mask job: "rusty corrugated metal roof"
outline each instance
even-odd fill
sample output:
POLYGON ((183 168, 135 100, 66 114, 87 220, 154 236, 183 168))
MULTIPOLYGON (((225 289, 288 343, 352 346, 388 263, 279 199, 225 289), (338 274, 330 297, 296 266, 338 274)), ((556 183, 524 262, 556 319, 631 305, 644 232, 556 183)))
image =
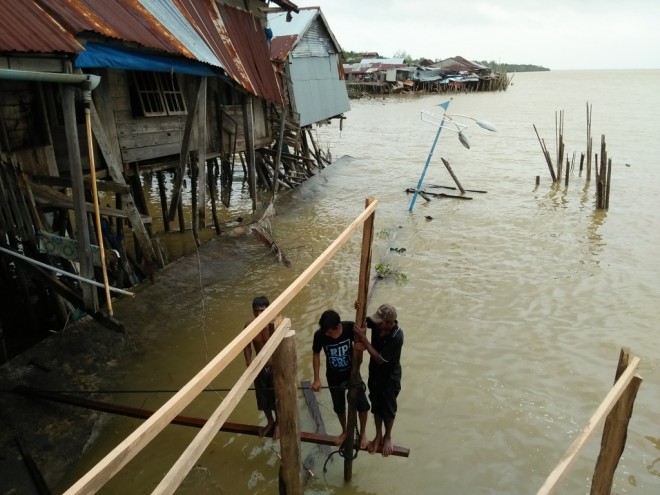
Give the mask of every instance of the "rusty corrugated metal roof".
POLYGON ((2 13, 0 17, 0 51, 13 52, 36 52, 45 53, 59 52, 74 53, 82 50, 82 46, 76 41, 75 37, 31 0, 2 0, 2 13))
POLYGON ((280 62, 284 62, 295 45, 298 39, 298 35, 294 34, 292 35, 276 36, 271 40, 270 53, 271 59, 280 62))
POLYGON ((36 0, 61 23, 76 35, 86 32, 91 32, 110 38, 137 43, 141 46, 164 51, 168 53, 182 55, 189 58, 194 58, 193 54, 175 37, 137 0, 36 0))
POLYGON ((216 0, 3 0, 4 11, 0 21, 0 49, 5 51, 50 53, 60 51, 77 54, 85 49, 74 39, 78 34, 91 33, 203 62, 224 69, 229 77, 251 94, 282 105, 283 99, 279 82, 269 56, 264 30, 259 20, 248 11, 217 4, 216 0))
POLYGON ((282 91, 268 52, 264 30, 258 19, 246 11, 204 0, 173 0, 178 4, 179 8, 195 27, 200 35, 218 58, 229 77, 235 80, 250 93, 278 104, 283 104, 282 91))

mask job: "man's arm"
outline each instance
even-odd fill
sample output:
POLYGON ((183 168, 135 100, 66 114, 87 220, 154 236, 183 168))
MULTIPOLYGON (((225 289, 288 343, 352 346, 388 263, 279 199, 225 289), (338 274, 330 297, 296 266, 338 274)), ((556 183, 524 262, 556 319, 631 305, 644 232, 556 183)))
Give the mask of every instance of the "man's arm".
POLYGON ((312 361, 313 367, 314 379, 310 389, 316 392, 320 391, 321 385, 319 373, 320 369, 320 353, 315 353, 314 351, 312 361))
POLYGON ((380 353, 373 347, 366 336, 366 328, 362 328, 355 326, 355 336, 358 341, 363 345, 375 363, 380 365, 386 362, 382 357, 380 353))

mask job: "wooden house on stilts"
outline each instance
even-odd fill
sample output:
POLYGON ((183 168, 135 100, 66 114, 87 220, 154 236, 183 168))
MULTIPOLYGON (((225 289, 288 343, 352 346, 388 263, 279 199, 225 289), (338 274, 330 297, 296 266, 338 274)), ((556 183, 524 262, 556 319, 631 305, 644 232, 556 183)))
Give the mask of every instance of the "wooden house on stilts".
POLYGON ((275 126, 284 149, 295 156, 303 155, 303 162, 321 164, 330 162, 316 142, 311 131, 313 125, 326 122, 332 119, 344 119, 344 112, 351 110, 346 88, 341 56, 341 48, 319 7, 300 8, 298 15, 292 16, 284 12, 268 13, 268 25, 273 35, 270 47, 271 58, 276 65, 281 76, 287 107, 275 126))
MULTIPOLYGON (((255 211, 258 188, 270 188, 280 169, 274 161, 258 163, 256 150, 275 150, 272 123, 282 114, 285 100, 282 85, 269 56, 265 11, 269 9, 265 1, 178 0, 172 3, 153 0, 83 0, 71 3, 58 0, 6 0, 0 22, 0 288, 3 295, 0 305, 0 362, 11 357, 83 311, 113 327, 122 325, 113 319, 110 294, 135 284, 168 262, 158 240, 161 212, 150 211, 144 190, 146 180, 158 190, 162 211, 162 230, 169 231, 177 221, 179 231, 191 230, 199 244, 199 231, 209 225, 219 233, 218 204, 230 205, 234 166, 243 166, 255 211)), ((287 0, 273 1, 284 14, 297 14, 298 8, 287 0)), ((287 178, 295 172, 283 169, 279 178, 295 186, 287 178)), ((318 164, 313 156, 306 169, 311 173, 318 164)), ((300 148, 290 151, 307 161, 300 148)))

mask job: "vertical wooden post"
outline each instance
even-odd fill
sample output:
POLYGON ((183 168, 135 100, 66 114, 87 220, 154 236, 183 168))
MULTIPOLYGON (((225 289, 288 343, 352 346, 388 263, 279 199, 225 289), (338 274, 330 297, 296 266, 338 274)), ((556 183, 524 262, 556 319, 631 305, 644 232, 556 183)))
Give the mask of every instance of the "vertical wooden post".
POLYGON ((612 160, 608 158, 607 175, 606 179, 605 208, 606 210, 609 209, 610 187, 611 182, 612 160))
POLYGON ((170 231, 169 219, 167 215, 167 200, 165 188, 164 176, 163 172, 160 170, 156 172, 159 191, 160 202, 163 215, 163 226, 166 233, 170 231))
POLYGON ((100 257, 107 309, 110 316, 113 316, 113 312, 106 264, 104 242, 101 223, 99 199, 97 188, 95 159, 90 108, 91 100, 91 85, 88 81, 84 87, 83 93, 84 97, 84 105, 86 129, 90 167, 90 177, 94 210, 94 216, 100 257))
MULTIPOLYGON (((116 128, 116 124, 107 93, 106 84, 101 84, 95 91, 95 95, 101 102, 97 110, 93 100, 90 105, 92 128, 97 143, 107 165, 108 172, 115 183, 126 184, 123 173, 123 165, 116 128)), ((127 214, 139 245, 149 264, 158 264, 160 259, 153 247, 149 233, 142 220, 133 196, 128 194, 124 197, 123 208, 127 214)))
MULTIPOLYGON (((356 407, 358 390, 354 385, 361 380, 360 367, 362 360, 362 351, 357 351, 354 346, 352 356, 352 363, 350 383, 348 394, 347 434, 342 447, 344 454, 344 479, 349 482, 352 478, 352 468, 355 437, 354 433, 357 422, 357 414, 356 407)), ((355 321, 358 326, 362 327, 366 326, 366 317, 371 261, 371 253, 375 212, 364 221, 363 230, 358 293, 357 300, 358 304, 355 321)), ((370 197, 365 200, 365 208, 369 207, 375 200, 370 197)))
POLYGON ((277 144, 277 148, 274 166, 273 184, 272 185, 273 198, 274 200, 278 190, 279 170, 281 163, 281 158, 284 135, 286 124, 286 119, 288 111, 288 106, 286 102, 282 109, 282 113, 280 122, 279 137, 277 144))
POLYGON ((245 152, 247 163, 248 179, 248 183, 251 199, 252 197, 252 208, 253 212, 257 210, 256 195, 256 163, 253 120, 253 114, 252 99, 251 95, 245 95, 243 105, 243 115, 245 135, 245 152))
MULTIPOLYGON (((88 219, 85 202, 82 167, 76 119, 75 102, 75 88, 69 85, 62 85, 62 103, 69 161, 69 168, 72 184, 74 207, 74 213, 76 225, 76 238, 79 244, 80 268, 80 276, 89 279, 94 279, 94 269, 91 255, 88 219)), ((84 304, 87 311, 95 314, 99 308, 96 288, 89 284, 81 283, 84 304)))
POLYGON ((198 103, 199 96, 201 88, 201 77, 199 82, 197 80, 195 85, 190 87, 188 93, 187 109, 188 113, 186 120, 180 153, 179 161, 179 165, 175 179, 168 217, 170 221, 174 220, 175 215, 181 196, 181 192, 187 161, 188 163, 188 153, 190 149, 191 139, 191 135, 194 123, 194 119, 198 103))
POLYGON ((303 495, 301 466, 302 462, 299 433, 299 423, 296 386, 297 380, 297 360, 295 342, 295 331, 289 330, 273 354, 273 374, 276 397, 277 420, 279 425, 281 453, 280 478, 280 493, 287 495, 303 495))
POLYGON ((587 103, 587 149, 586 153, 587 157, 587 178, 586 176, 587 183, 591 178, 591 174, 592 154, 593 140, 591 134, 591 124, 592 106, 587 103))
MULTIPOLYGON (((608 415, 605 423, 601 443, 601 448, 594 472, 590 494, 595 495, 611 493, 613 478, 617 465, 625 447, 628 426, 637 392, 643 379, 636 374, 632 379, 616 404, 608 415)), ((629 360, 629 354, 621 349, 618 366, 615 378, 615 383, 628 366, 629 360)))
POLYGON ((198 127, 197 138, 198 156, 198 174, 197 179, 198 193, 197 197, 198 201, 197 210, 198 219, 202 228, 206 226, 205 222, 206 196, 206 157, 207 139, 206 118, 207 96, 207 77, 202 77, 199 91, 198 112, 198 127))

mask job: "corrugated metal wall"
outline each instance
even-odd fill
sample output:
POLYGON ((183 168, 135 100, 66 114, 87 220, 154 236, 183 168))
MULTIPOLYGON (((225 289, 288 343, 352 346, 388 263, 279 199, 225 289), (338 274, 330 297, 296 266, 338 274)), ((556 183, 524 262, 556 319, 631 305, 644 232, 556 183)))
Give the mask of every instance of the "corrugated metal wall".
POLYGON ((292 52, 292 58, 305 57, 325 57, 332 53, 337 53, 327 30, 317 17, 311 24, 309 28, 292 52))
POLYGON ((350 110, 350 105, 344 81, 338 78, 338 54, 326 54, 326 57, 317 57, 297 58, 293 60, 289 67, 290 75, 293 82, 293 88, 297 111, 300 113, 300 125, 304 126, 330 118, 350 110))

